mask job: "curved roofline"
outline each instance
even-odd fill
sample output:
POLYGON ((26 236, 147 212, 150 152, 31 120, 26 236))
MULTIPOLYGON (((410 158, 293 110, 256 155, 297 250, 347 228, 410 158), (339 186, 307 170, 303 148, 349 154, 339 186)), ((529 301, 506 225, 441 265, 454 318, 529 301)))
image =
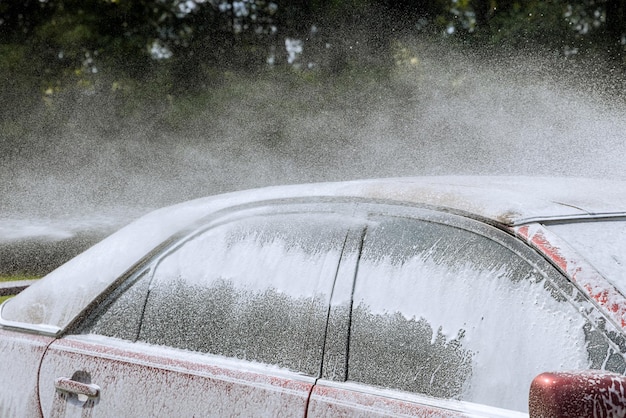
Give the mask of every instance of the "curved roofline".
MULTIPOLYGON (((443 208, 505 226, 513 226, 535 222, 555 222, 626 218, 626 185, 625 181, 559 177, 487 176, 427 176, 421 177, 390 178, 357 180, 342 182, 302 184, 289 186, 277 186, 252 190, 259 193, 248 201, 274 199, 282 191, 288 196, 311 197, 336 196, 370 198, 443 208)), ((228 194, 235 197, 242 193, 247 194, 251 191, 228 194)))
POLYGON ((378 178, 332 182, 308 183, 273 186, 236 191, 192 200, 158 210, 153 213, 193 207, 206 207, 208 213, 225 207, 284 198, 307 198, 340 197, 368 198, 445 209, 506 226, 511 226, 540 221, 553 222, 620 218, 626 216, 626 181, 567 177, 499 176, 423 176, 417 177, 378 178))

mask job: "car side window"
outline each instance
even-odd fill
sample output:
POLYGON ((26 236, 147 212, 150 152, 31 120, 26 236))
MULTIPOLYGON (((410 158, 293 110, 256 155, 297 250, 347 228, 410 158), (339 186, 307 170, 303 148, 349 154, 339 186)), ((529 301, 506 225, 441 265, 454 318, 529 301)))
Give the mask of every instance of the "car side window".
POLYGON ((197 233, 174 247, 131 278, 106 301, 101 304, 77 331, 83 333, 96 334, 277 365, 314 376, 319 375, 330 299, 349 226, 353 222, 341 215, 308 213, 254 216, 222 224, 197 233))
POLYGON ((141 320, 150 282, 151 274, 150 268, 145 268, 132 275, 105 300, 101 301, 75 332, 85 334, 92 334, 108 336, 131 341, 136 341, 139 332, 141 320))
MULTIPOLYGON (((544 260, 531 258, 503 244, 509 237, 500 242, 475 231, 442 223, 398 217, 379 218, 366 231, 355 284, 349 346, 348 380, 438 397, 458 399, 523 411, 527 410, 527 393, 532 378, 542 371, 589 368, 592 362, 588 348, 591 333, 589 322, 551 280, 545 271, 552 269, 544 260)), ((490 227, 489 236, 507 235, 490 227)))
POLYGON ((190 239, 168 254, 155 267, 138 339, 144 342, 277 365, 311 375, 319 374, 329 301, 348 228, 339 216, 327 214, 283 214, 279 216, 256 216, 214 227, 190 239))

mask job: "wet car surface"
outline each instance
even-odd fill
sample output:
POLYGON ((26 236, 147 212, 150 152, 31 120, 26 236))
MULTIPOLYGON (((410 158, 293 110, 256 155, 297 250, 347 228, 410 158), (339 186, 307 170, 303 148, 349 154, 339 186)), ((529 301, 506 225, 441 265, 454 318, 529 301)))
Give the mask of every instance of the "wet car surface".
POLYGON ((421 416, 524 416, 528 410, 530 384, 540 373, 594 369, 619 375, 626 371, 626 297, 626 187, 623 183, 576 179, 452 177, 389 179, 267 188, 191 201, 146 215, 56 270, 1 306, 0 416, 421 416))

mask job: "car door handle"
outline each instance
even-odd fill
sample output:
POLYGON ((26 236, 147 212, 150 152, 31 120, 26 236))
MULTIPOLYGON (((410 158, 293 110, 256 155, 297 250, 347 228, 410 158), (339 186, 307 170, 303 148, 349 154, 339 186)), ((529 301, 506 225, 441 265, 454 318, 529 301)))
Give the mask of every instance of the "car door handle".
POLYGON ((55 380, 55 387, 58 391, 75 394, 79 396, 79 399, 83 397, 92 398, 97 398, 100 393, 100 387, 97 385, 84 383, 64 377, 60 377, 55 380))

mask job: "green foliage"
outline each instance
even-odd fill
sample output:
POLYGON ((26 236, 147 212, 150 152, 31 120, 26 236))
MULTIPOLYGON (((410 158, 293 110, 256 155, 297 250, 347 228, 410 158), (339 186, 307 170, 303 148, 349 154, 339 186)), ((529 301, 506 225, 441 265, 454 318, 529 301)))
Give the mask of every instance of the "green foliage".
MULTIPOLYGON (((39 279, 41 277, 37 276, 23 275, 18 275, 4 276, 0 275, 0 282, 14 281, 27 280, 39 279)), ((0 296, 0 304, 4 302, 6 300, 12 297, 13 297, 13 295, 10 295, 6 296, 0 296)))
POLYGON ((3 72, 16 71, 22 68, 24 65, 26 53, 26 48, 24 45, 6 44, 0 44, 0 71, 3 72))
POLYGON ((502 2, 504 7, 498 7, 485 22, 485 27, 480 29, 488 39, 490 43, 497 44, 503 43, 517 47, 522 47, 529 43, 536 43, 558 47, 572 37, 563 15, 565 9, 563 3, 540 1, 529 1, 527 2, 502 2))
POLYGON ((609 50, 617 57, 624 55, 626 43, 626 1, 590 0, 573 1, 567 0, 553 0, 549 1, 533 0, 525 1, 503 0, 442 0, 429 20, 435 30, 450 36, 460 37, 477 45, 505 45, 516 48, 530 45, 551 49, 566 55, 570 55, 585 51, 595 52, 609 50))
POLYGON ((8 276, 0 275, 0 282, 17 281, 26 280, 30 280, 39 279, 40 277, 41 276, 25 275, 10 275, 8 276))
MULTIPOLYGON (((316 0, 311 2, 312 4, 311 10, 315 15, 316 17, 320 15, 326 15, 336 19, 346 16, 346 14, 350 14, 359 13, 363 14, 373 7, 375 2, 371 0, 316 0)), ((287 3, 284 7, 288 7, 287 3)))
POLYGON ((452 41, 459 40, 470 46, 490 45, 523 48, 529 45, 552 49, 560 54, 572 54, 585 51, 608 51, 618 58, 626 54, 626 0, 549 0, 437 0, 430 2, 416 2, 408 0, 252 0, 245 2, 229 0, 197 1, 165 0, 26 0, 0 3, 0 76, 10 84, 0 94, 0 99, 13 95, 25 86, 37 85, 38 94, 76 87, 98 89, 98 85, 123 86, 149 82, 159 83, 159 94, 181 94, 204 89, 220 82, 221 76, 214 68, 230 71, 244 70, 253 74, 264 69, 270 56, 277 67, 287 65, 286 38, 302 40, 303 52, 290 63, 303 77, 315 81, 317 71, 338 74, 394 65, 393 43, 406 35, 434 34, 452 41))

